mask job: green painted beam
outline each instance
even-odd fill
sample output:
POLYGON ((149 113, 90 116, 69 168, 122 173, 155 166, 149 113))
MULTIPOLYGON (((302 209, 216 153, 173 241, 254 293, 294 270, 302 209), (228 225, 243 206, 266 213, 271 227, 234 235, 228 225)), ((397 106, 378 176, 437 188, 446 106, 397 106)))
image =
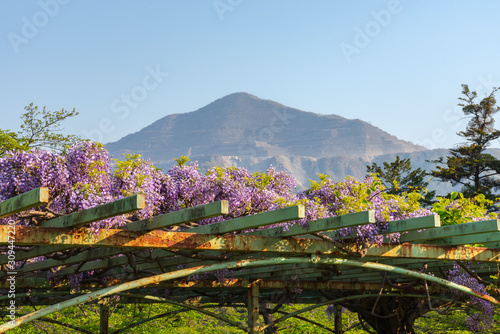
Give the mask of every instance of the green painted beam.
MULTIPOLYGON (((63 296, 67 296, 69 292, 63 291, 52 291, 48 292, 34 292, 20 293, 16 293, 16 299, 20 299, 23 297, 42 297, 63 296)), ((0 301, 5 300, 13 298, 7 294, 0 296, 0 301)), ((6 288, 9 289, 10 285, 10 283, 8 284, 2 284, 2 289, 6 288)), ((49 281, 46 278, 45 281, 48 287, 50 287, 49 281)), ((29 287, 29 285, 26 285, 22 287, 24 288, 25 287, 29 287)), ((19 300, 16 300, 16 304, 17 304, 19 300)))
POLYGON ((487 242, 489 243, 485 243, 481 244, 485 247, 492 248, 500 248, 500 242, 487 242))
POLYGON ((492 248, 500 248, 500 242, 489 242, 487 243, 483 243, 484 248, 485 247, 492 248))
POLYGON ((333 217, 314 221, 309 221, 307 229, 296 224, 292 226, 286 231, 284 231, 283 227, 279 227, 254 231, 246 234, 247 235, 251 235, 267 237, 284 237, 302 235, 310 233, 332 230, 360 225, 375 223, 375 212, 372 210, 362 212, 343 215, 333 217))
MULTIPOLYGON (((129 259, 125 256, 112 256, 118 254, 127 253, 127 251, 122 251, 119 253, 115 248, 98 248, 85 252, 83 252, 63 261, 51 260, 47 260, 24 265, 22 269, 18 270, 19 273, 25 273, 37 270, 42 270, 63 265, 67 266, 56 273, 57 276, 72 274, 78 272, 82 272, 101 269, 109 269, 108 275, 118 275, 124 273, 120 266, 128 264, 129 259), (95 261, 89 261, 89 258, 94 260, 103 259, 95 261), (112 269, 118 266, 117 270, 112 269), (85 262, 82 266, 79 264, 85 262)), ((142 260, 138 255, 146 256, 146 252, 136 254, 135 261, 138 270, 157 270, 162 267, 167 271, 171 271, 176 270, 179 265, 190 266, 195 265, 199 265, 200 260, 190 258, 173 256, 172 253, 161 249, 155 249, 151 254, 152 258, 156 261, 142 260)), ((255 255, 244 254, 230 257, 233 260, 255 258, 255 255)), ((213 251, 202 253, 206 255, 219 255, 218 252, 213 251)), ((216 261, 203 260, 203 264, 215 263, 216 261)), ((260 258, 270 257, 270 253, 263 256, 257 256, 260 258)), ((0 273, 0 277, 7 275, 0 273)))
POLYGON ((384 245, 369 248, 365 256, 367 258, 374 257, 397 258, 446 260, 484 262, 500 262, 500 250, 491 249, 480 247, 450 246, 429 245, 421 244, 403 243, 405 244, 396 245, 382 244, 384 245))
MULTIPOLYGON (((181 264, 185 268, 199 265, 200 263, 207 264, 218 263, 214 260, 201 260, 183 257, 174 257, 170 252, 156 248, 151 254, 153 259, 158 259, 152 262, 142 260, 137 256, 135 259, 137 270, 158 271, 164 270, 165 272, 177 270, 181 264)), ((99 252, 103 252, 102 256, 103 260, 88 262, 81 266, 77 265, 67 267, 60 270, 56 275, 65 275, 74 273, 107 268, 111 270, 107 271, 110 276, 115 275, 120 275, 125 273, 121 266, 128 264, 128 257, 122 256, 108 258, 105 251, 112 250, 99 248, 94 251, 99 252)), ((234 254, 230 259, 232 260, 263 259, 275 256, 277 254, 262 253, 264 254, 255 253, 253 254, 234 254)), ((219 255, 219 253, 214 251, 202 252, 203 255, 219 255)))
POLYGON ((433 228, 437 228, 441 226, 440 218, 439 215, 431 215, 409 219, 393 221, 389 222, 389 230, 385 233, 394 233, 417 230, 433 228))
MULTIPOLYGON (((170 252, 156 248, 151 254, 154 262, 141 260, 138 256, 135 258, 137 270, 158 271, 164 270, 165 272, 177 270, 180 265, 187 267, 195 266, 200 264, 201 260, 184 257, 174 257, 170 252)), ((108 268, 108 275, 120 275, 125 272, 121 266, 128 264, 128 259, 125 255, 111 258, 106 257, 106 251, 113 250, 99 248, 94 251, 104 253, 101 257, 103 260, 88 262, 81 266, 79 265, 69 266, 60 270, 56 275, 65 275, 74 273, 108 268)), ((264 254, 255 253, 253 254, 235 254, 229 259, 234 260, 263 259, 278 255, 276 254, 262 253, 264 254)), ((203 255, 215 256, 220 254, 219 252, 211 251, 200 253, 203 255)), ((213 260, 203 260, 202 264, 210 264, 218 262, 213 260)), ((26 272, 26 267, 31 265, 25 265, 22 272, 26 272)), ((73 258, 70 258, 71 264, 80 262, 73 262, 73 258)))
POLYGON ((405 234, 400 237, 400 242, 420 242, 435 239, 440 239, 450 237, 469 235, 480 233, 496 232, 500 231, 500 220, 495 219, 493 220, 489 220, 462 224, 442 226, 443 227, 429 229, 420 232, 416 231, 412 231, 405 234))
MULTIPOLYGON (((66 266, 66 268, 61 269, 61 273, 63 270, 66 274, 75 273, 77 268, 80 268, 79 272, 106 268, 106 264, 110 261, 115 261, 122 257, 115 257, 115 256, 124 252, 125 251, 118 252, 117 249, 111 248, 96 248, 98 249, 93 249, 79 253, 67 259, 62 260, 48 259, 41 261, 25 264, 22 268, 17 270, 18 273, 25 273, 42 270, 46 270, 55 267, 66 266), (98 261, 91 261, 89 260, 102 259, 98 261), (85 263, 82 267, 79 263, 85 263), (77 263, 79 265, 70 266, 77 263)), ((6 272, 0 272, 0 277, 7 276, 6 272)), ((121 261, 119 265, 123 264, 121 261)))
POLYGON ((316 266, 310 263, 300 263, 298 264, 276 265, 246 269, 243 270, 233 271, 233 274, 235 278, 239 277, 244 278, 248 277, 251 275, 259 275, 288 270, 286 271, 292 271, 296 270, 297 272, 306 269, 316 268, 316 266))
MULTIPOLYGON (((408 219, 392 221, 388 222, 388 230, 383 233, 389 234, 392 233, 399 233, 409 231, 414 231, 418 230, 427 229, 437 228, 441 226, 440 219, 438 215, 430 215, 426 216, 408 219)), ((337 240, 343 240, 354 239, 358 236, 356 231, 351 232, 348 236, 344 237, 340 237, 334 232, 330 231, 323 234, 337 240)), ((388 239, 385 240, 388 241, 388 239)))
POLYGON ((41 187, 27 192, 6 200, 0 203, 0 219, 14 214, 20 212, 24 211, 48 202, 49 198, 49 190, 45 187, 41 187))
POLYGON ((94 222, 120 215, 125 214, 139 210, 144 209, 145 205, 145 200, 143 195, 133 195, 128 197, 98 206, 46 221, 40 224, 40 226, 51 227, 77 227, 94 222))
POLYGON ((272 211, 265 212, 253 215, 235 218, 230 220, 192 228, 185 231, 191 233, 200 233, 221 234, 225 233, 257 228, 259 227, 288 221, 301 219, 305 217, 305 208, 301 204, 296 206, 288 207, 272 211))
POLYGON ((253 275, 253 277, 251 278, 258 279, 268 278, 273 279, 293 279, 302 280, 302 278, 309 274, 318 274, 319 277, 322 274, 317 269, 310 267, 308 268, 306 267, 302 269, 288 270, 277 271, 265 273, 257 275, 253 275))
MULTIPOLYGON (((24 251, 20 250, 16 251, 16 261, 23 261, 32 258, 42 256, 53 253, 63 251, 68 249, 68 246, 40 246, 28 251, 24 251)), ((0 255, 0 265, 7 264, 9 260, 7 255, 0 255)), ((16 238, 17 240, 17 235, 16 238)))
MULTIPOLYGON (((17 288, 45 289, 46 292, 53 287, 49 279, 45 277, 34 278, 32 277, 17 277, 17 275, 15 279, 16 287, 17 288)), ((9 289, 10 283, 6 280, 2 280, 0 283, 0 289, 9 289)))
POLYGON ((125 229, 130 230, 143 230, 147 231, 157 229, 173 226, 180 224, 227 214, 229 213, 229 206, 227 200, 219 201, 194 207, 168 213, 151 218, 132 222, 126 225, 125 229))
MULTIPOLYGON (((253 284, 257 284, 262 289, 273 291, 275 289, 294 288, 308 290, 332 290, 336 289, 347 290, 361 290, 365 291, 373 290, 378 291, 382 286, 380 281, 377 283, 365 283, 350 281, 319 281, 313 280, 309 281, 305 280, 272 280, 262 279, 255 281, 246 279, 234 278, 229 278, 222 282, 215 280, 179 280, 165 281, 146 288, 163 289, 183 289, 187 291, 189 289, 218 289, 217 291, 223 291, 227 289, 244 289, 248 288, 253 284)), ((51 288, 50 280, 45 278, 33 279, 20 278, 16 283, 16 287, 21 288, 30 288, 33 290, 51 288)), ((20 297, 27 296, 58 296, 68 294, 68 292, 59 291, 59 289, 71 289, 70 283, 66 281, 57 286, 58 291, 46 292, 48 291, 37 292, 33 291, 28 293, 19 294, 20 297)), ((89 289, 100 288, 99 283, 93 282, 92 284, 82 283, 80 293, 82 294, 89 289)), ((0 282, 0 289, 9 288, 9 282, 0 282)), ((0 300, 10 299, 6 296, 0 296, 0 300)), ((390 290, 398 291, 387 286, 385 290, 392 291, 390 290)), ((436 287, 428 287, 437 291, 436 287)), ((375 274, 380 278, 379 272, 375 274)))
POLYGON ((491 247, 486 245, 494 244, 500 242, 500 232, 489 232, 487 233, 481 233, 454 237, 439 239, 430 240, 428 243, 432 244, 441 245, 448 245, 452 246, 457 245, 479 244, 483 244, 486 247, 491 247))

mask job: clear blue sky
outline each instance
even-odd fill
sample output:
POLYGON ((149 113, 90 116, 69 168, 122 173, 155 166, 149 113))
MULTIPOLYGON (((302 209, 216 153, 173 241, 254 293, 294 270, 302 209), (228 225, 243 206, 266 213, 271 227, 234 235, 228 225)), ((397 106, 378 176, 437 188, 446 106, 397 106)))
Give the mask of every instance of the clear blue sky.
POLYGON ((246 92, 306 111, 362 119, 400 138, 432 148, 441 147, 448 148, 461 140, 454 134, 467 125, 457 104, 463 82, 483 96, 493 85, 500 86, 500 1, 291 1, 241 0, 143 1, 41 0, 37 1, 0 1, 0 89, 2 100, 0 128, 17 130, 20 124, 19 116, 30 102, 51 109, 77 109, 81 114, 65 125, 65 132, 91 136, 104 142, 114 141, 130 133, 135 132, 166 115, 192 111, 232 92, 246 92))

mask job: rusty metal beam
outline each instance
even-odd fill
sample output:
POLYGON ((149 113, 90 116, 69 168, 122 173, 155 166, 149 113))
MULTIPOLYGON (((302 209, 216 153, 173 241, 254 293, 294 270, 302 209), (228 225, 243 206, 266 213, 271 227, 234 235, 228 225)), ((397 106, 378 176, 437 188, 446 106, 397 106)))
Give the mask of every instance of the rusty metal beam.
MULTIPOLYGON (((340 256, 344 256, 340 251, 327 241, 304 238, 271 238, 231 234, 221 236, 210 234, 198 234, 182 232, 171 232, 156 230, 147 233, 139 231, 128 231, 113 229, 101 229, 96 236, 87 228, 71 229, 53 228, 33 226, 16 227, 16 245, 20 246, 39 245, 77 246, 138 248, 179 249, 205 251, 209 250, 243 252, 277 252, 283 254, 328 254, 340 256)), ((500 262, 500 250, 476 247, 424 245, 405 243, 401 245, 384 244, 380 246, 369 248, 366 254, 366 258, 373 257, 407 258, 420 259, 455 260, 489 262, 500 262)), ((8 226, 0 226, 0 245, 8 245, 8 226)), ((351 244, 345 246, 355 250, 355 245, 351 244)))

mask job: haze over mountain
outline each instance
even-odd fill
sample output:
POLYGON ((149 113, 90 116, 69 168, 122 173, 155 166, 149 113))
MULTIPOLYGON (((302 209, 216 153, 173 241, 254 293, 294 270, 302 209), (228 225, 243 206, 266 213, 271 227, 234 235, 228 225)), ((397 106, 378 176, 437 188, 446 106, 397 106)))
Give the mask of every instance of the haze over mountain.
POLYGON ((316 177, 316 173, 330 174, 335 179, 341 179, 348 174, 361 179, 366 173, 366 165, 379 156, 393 157, 397 154, 408 154, 427 151, 425 148, 397 138, 378 128, 358 119, 349 119, 336 115, 321 115, 288 107, 273 101, 260 99, 247 93, 234 93, 219 99, 193 112, 169 115, 162 118, 138 132, 128 135, 116 142, 107 144, 107 148, 114 157, 119 157, 123 153, 138 153, 152 160, 159 168, 168 169, 175 163, 171 160, 186 154, 193 161, 197 160, 202 168, 235 165, 247 168, 251 171, 265 171, 271 164, 280 170, 287 170, 297 177, 299 185, 306 185, 308 179, 316 177))

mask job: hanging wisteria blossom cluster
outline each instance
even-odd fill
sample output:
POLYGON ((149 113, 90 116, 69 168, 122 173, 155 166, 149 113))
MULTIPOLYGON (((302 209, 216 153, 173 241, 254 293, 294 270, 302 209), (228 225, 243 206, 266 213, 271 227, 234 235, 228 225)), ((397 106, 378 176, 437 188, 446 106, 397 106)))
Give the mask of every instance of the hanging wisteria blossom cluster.
MULTIPOLYGON (((473 333, 486 331, 491 328, 494 320, 494 312, 491 303, 477 297, 467 295, 464 293, 457 290, 452 290, 452 293, 459 299, 467 302, 472 307, 467 310, 468 315, 467 322, 467 326, 473 333)), ((487 294, 484 285, 478 282, 478 280, 469 274, 458 264, 454 263, 453 269, 448 272, 448 279, 453 282, 467 287, 473 289, 473 290, 483 294, 487 294)), ((472 271, 472 263, 463 265, 471 271, 472 271)))
MULTIPOLYGON (((396 220, 412 218, 434 214, 428 209, 422 208, 419 202, 421 195, 417 193, 408 194, 406 197, 388 194, 385 192, 385 188, 377 178, 373 177, 368 177, 362 182, 358 181, 353 178, 348 178, 342 182, 334 182, 325 175, 320 175, 320 182, 313 181, 310 188, 303 193, 305 197, 318 202, 324 208, 328 211, 328 215, 332 216, 368 210, 375 210, 376 224, 371 224, 359 226, 355 228, 346 228, 339 231, 340 236, 346 236, 354 232, 357 238, 358 242, 381 244, 384 237, 384 233, 387 229, 387 222, 396 220)), ((392 234, 390 237, 392 241, 397 242, 400 234, 392 234)))

